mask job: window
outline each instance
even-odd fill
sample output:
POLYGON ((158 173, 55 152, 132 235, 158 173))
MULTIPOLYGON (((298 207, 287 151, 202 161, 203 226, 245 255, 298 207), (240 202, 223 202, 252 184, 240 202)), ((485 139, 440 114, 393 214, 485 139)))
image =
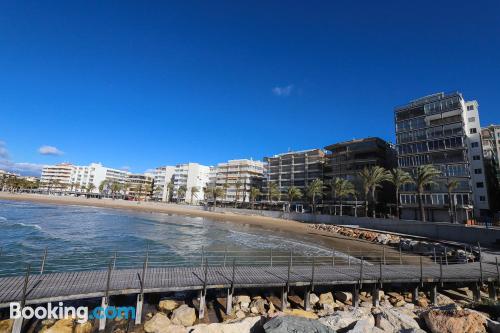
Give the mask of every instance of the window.
POLYGON ((470 134, 476 134, 477 133, 477 129, 475 128, 470 128, 470 134))
POLYGON ((485 196, 481 196, 480 195, 479 200, 485 202, 483 201, 487 201, 486 200, 485 196))
POLYGON ((484 183, 482 182, 477 182, 476 185, 477 188, 484 188, 484 183))
POLYGON ((467 108, 468 111, 474 110, 474 106, 472 105, 468 105, 467 108))
POLYGON ((475 117, 472 117, 468 118, 468 121, 471 122, 475 122, 475 117))
POLYGON ((474 173, 477 174, 482 174, 482 169, 480 168, 476 169, 474 169, 474 173))
POLYGON ((472 148, 478 148, 479 147, 479 143, 477 142, 472 142, 471 145, 472 148))
POLYGON ((481 160, 480 155, 473 155, 473 160, 480 160, 480 158, 481 160))

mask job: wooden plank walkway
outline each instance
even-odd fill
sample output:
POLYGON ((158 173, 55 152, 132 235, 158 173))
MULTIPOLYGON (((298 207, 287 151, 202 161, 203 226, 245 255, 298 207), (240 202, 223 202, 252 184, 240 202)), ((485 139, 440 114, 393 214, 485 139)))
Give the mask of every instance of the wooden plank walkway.
MULTIPOLYGON (((341 266, 315 266, 313 282, 312 266, 291 266, 288 281, 288 266, 235 266, 234 287, 239 288, 253 288, 290 286, 327 285, 348 285, 376 283, 404 283, 408 284, 450 282, 462 284, 474 283, 479 281, 488 282, 499 281, 497 266, 487 263, 475 263, 447 265, 426 265, 422 266, 406 265, 363 265, 361 270, 361 265, 341 266)), ((100 271, 89 271, 41 274, 30 276, 27 291, 26 304, 32 304, 89 298, 105 296, 108 271, 100 271)), ((147 269, 144 289, 144 293, 194 290, 201 290, 205 282, 208 289, 231 287, 233 267, 207 267, 207 281, 205 281, 205 270, 203 267, 177 267, 151 268, 147 269)), ((135 294, 141 291, 140 278, 143 269, 121 269, 111 271, 109 295, 128 294, 135 294)), ((0 308, 9 306, 9 302, 21 301, 25 276, 0 278, 0 308)))

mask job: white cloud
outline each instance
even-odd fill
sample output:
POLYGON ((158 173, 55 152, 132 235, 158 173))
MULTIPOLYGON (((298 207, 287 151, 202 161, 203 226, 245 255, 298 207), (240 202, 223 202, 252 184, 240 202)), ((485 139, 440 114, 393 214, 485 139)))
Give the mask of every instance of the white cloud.
POLYGON ((14 162, 10 160, 8 151, 6 143, 4 141, 0 141, 0 170, 4 170, 10 172, 21 174, 21 175, 40 176, 43 165, 39 164, 23 162, 14 162))
POLYGON ((294 85, 290 84, 291 85, 283 86, 277 86, 273 88, 272 89, 273 94, 277 96, 290 96, 294 89, 294 85))
POLYGON ((59 156, 64 154, 62 151, 57 148, 53 146, 43 145, 45 146, 41 146, 38 150, 39 153, 43 155, 52 155, 59 156))

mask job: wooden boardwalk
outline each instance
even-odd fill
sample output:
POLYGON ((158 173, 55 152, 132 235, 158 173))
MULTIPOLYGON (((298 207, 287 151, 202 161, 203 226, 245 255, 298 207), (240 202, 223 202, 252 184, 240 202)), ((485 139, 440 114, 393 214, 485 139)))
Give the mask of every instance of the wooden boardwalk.
MULTIPOLYGON (((331 266, 325 265, 309 266, 242 266, 230 267, 213 266, 209 267, 177 267, 147 268, 142 293, 231 288, 252 288, 296 286, 358 285, 362 284, 389 283, 419 284, 454 283, 466 285, 471 283, 499 281, 498 265, 477 262, 475 263, 444 265, 371 265, 331 266)), ((101 297, 108 295, 129 294, 140 294, 143 269, 120 269, 118 270, 105 270, 41 274, 29 276, 26 290, 24 294, 25 276, 20 276, 0 278, 0 308, 9 306, 9 302, 21 302, 25 294, 26 304, 30 304, 101 297)))

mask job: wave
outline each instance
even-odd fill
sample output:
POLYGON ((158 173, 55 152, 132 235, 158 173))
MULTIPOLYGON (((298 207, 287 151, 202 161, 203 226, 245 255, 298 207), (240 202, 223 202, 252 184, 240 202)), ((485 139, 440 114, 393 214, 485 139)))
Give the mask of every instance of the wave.
POLYGON ((0 216, 0 221, 7 221, 7 218, 0 216))
MULTIPOLYGON (((8 222, 4 225, 8 226, 15 227, 17 226, 25 228, 33 228, 41 231, 42 229, 42 227, 40 225, 36 224, 28 224, 21 222, 8 222)), ((0 218, 1 221, 7 221, 7 219, 2 219, 0 218)))

